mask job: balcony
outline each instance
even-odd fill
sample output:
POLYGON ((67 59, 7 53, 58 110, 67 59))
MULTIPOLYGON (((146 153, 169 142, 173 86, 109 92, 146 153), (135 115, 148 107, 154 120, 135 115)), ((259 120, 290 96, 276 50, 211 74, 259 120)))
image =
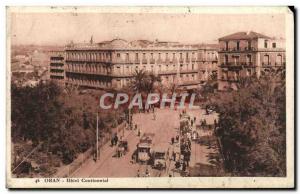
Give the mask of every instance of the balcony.
POLYGON ((198 73, 199 70, 197 69, 180 69, 180 73, 198 73))
POLYGON ((108 82, 105 83, 97 80, 83 80, 75 78, 69 78, 69 76, 65 82, 69 84, 78 85, 88 87, 97 88, 101 88, 103 89, 111 87, 111 84, 108 82))
POLYGON ((178 73, 177 72, 177 70, 163 70, 165 71, 159 70, 157 73, 160 75, 174 74, 178 73))
POLYGON ((255 67, 255 64, 252 62, 247 62, 242 64, 244 65, 242 66, 251 67, 255 67))
POLYGON ((238 48, 234 47, 235 48, 220 48, 219 51, 222 52, 242 52, 246 51, 246 52, 250 51, 254 51, 258 50, 254 47, 248 47, 240 48, 242 47, 238 48))
POLYGON ((238 62, 229 62, 225 63, 221 63, 221 66, 241 66, 242 63, 238 62))
POLYGON ((183 63, 184 61, 183 57, 182 59, 181 57, 179 60, 180 63, 183 63))
POLYGON ((107 70, 107 72, 102 72, 98 70, 98 71, 82 70, 68 68, 64 71, 74 73, 86 74, 95 75, 102 75, 106 76, 111 75, 111 71, 107 70))
POLYGON ((200 81, 198 80, 181 80, 181 81, 180 85, 183 86, 192 85, 196 85, 200 84, 200 81))
POLYGON ((221 63, 220 66, 222 68, 235 69, 239 69, 243 68, 243 64, 246 64, 244 63, 237 62, 235 63, 230 62, 232 63, 221 63))
POLYGON ((63 70, 62 72, 52 71, 50 71, 50 74, 53 75, 58 75, 63 76, 64 74, 63 70))
POLYGON ((246 47, 245 46, 244 51, 254 51, 257 50, 253 47, 246 47))
POLYGON ((170 59, 168 58, 166 58, 165 61, 166 64, 169 64, 170 63, 170 59))
POLYGON ((160 58, 158 59, 157 60, 158 65, 159 64, 163 63, 162 59, 160 58))
POLYGON ((62 66, 50 66, 50 70, 55 69, 60 70, 64 70, 64 67, 62 66))
POLYGON ((50 57, 50 60, 53 61, 63 61, 64 59, 64 57, 50 57))
POLYGON ((50 66, 53 67, 63 67, 64 65, 64 63, 50 63, 50 66))
POLYGON ((136 59, 132 62, 135 64, 139 64, 140 62, 140 60, 138 59, 136 59))
POLYGON ((271 62, 262 62, 262 66, 271 66, 271 62))
POLYGON ((175 64, 179 61, 175 58, 174 58, 169 62, 175 64))
POLYGON ((126 59, 125 59, 124 63, 128 64, 132 62, 129 60, 129 58, 128 58, 126 59))
POLYGON ((281 62, 275 62, 275 66, 280 67, 284 67, 285 66, 285 62, 279 63, 281 62))

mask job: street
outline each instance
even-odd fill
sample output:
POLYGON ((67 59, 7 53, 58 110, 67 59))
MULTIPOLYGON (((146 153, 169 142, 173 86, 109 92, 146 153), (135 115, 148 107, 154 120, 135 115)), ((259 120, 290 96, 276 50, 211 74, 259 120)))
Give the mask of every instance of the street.
MULTIPOLYGON (((116 155, 116 146, 112 147, 108 144, 101 148, 100 153, 100 159, 96 162, 91 158, 84 163, 81 168, 75 171, 70 177, 138 177, 148 176, 152 177, 169 176, 181 176, 180 170, 175 170, 175 162, 167 158, 166 169, 161 170, 153 169, 150 165, 137 163, 132 161, 132 156, 137 147, 140 137, 138 136, 138 129, 141 133, 141 137, 145 133, 151 133, 155 134, 152 141, 154 147, 158 145, 169 151, 174 150, 176 143, 171 146, 171 138, 179 134, 180 119, 179 118, 180 110, 172 110, 167 108, 165 109, 155 109, 155 118, 153 113, 137 113, 133 115, 133 123, 137 125, 137 130, 125 130, 123 139, 128 141, 128 145, 129 151, 124 156, 118 157, 116 155)), ((207 145, 203 145, 193 142, 191 150, 191 157, 190 166, 196 165, 198 163, 209 164, 209 156, 210 152, 216 152, 216 149, 209 149, 207 145)), ((208 115, 204 115, 204 111, 200 109, 195 110, 187 110, 188 115, 192 118, 196 117, 196 123, 198 124, 202 118, 206 118, 208 122, 212 122, 208 120, 213 120, 213 116, 208 115)), ((200 130, 200 136, 205 133, 200 130)))

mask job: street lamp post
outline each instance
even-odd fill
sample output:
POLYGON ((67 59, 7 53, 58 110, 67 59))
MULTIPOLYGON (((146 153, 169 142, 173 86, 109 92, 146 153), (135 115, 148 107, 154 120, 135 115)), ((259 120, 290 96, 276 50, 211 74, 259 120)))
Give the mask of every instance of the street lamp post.
POLYGON ((97 117, 96 121, 97 119, 96 123, 97 121, 96 126, 96 161, 98 158, 99 152, 98 148, 99 150, 99 143, 98 138, 99 140, 98 136, 99 132, 98 125, 98 111, 97 113, 97 117))

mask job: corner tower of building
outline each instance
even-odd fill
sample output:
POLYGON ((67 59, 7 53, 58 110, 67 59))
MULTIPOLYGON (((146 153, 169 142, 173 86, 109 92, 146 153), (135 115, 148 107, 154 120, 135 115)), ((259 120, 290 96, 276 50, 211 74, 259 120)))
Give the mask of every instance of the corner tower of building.
POLYGON ((278 39, 272 38, 262 34, 250 31, 252 32, 239 32, 220 38, 219 39, 219 50, 218 54, 219 58, 218 73, 218 90, 237 89, 238 87, 238 82, 242 77, 255 75, 258 77, 267 73, 273 68, 278 69, 285 69, 285 41, 282 39, 278 39))

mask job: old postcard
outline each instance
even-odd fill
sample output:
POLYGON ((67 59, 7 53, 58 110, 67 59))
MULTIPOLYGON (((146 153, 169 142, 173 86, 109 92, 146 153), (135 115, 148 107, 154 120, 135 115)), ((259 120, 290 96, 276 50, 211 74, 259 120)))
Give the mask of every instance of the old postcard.
POLYGON ((7 7, 7 188, 170 188, 294 188, 294 182, 294 21, 293 8, 285 7, 7 7))

